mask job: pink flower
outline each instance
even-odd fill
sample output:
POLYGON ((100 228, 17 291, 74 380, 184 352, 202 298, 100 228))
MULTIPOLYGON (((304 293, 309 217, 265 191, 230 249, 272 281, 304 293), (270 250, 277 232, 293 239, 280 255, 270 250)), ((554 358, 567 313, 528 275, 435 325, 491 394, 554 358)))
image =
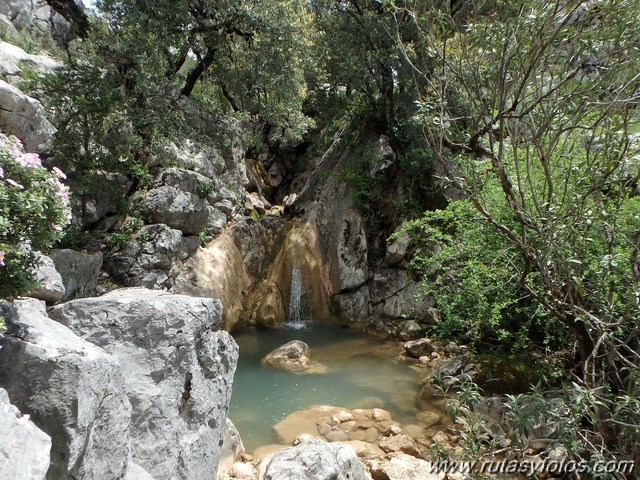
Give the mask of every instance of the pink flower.
POLYGON ((23 167, 32 168, 41 166, 41 162, 38 154, 32 153, 23 153, 18 157, 18 161, 23 167))
POLYGON ((24 187, 20 184, 11 179, 6 179, 6 182, 11 185, 15 187, 20 189, 24 189, 24 187))
POLYGON ((5 264, 5 258, 6 252, 4 250, 0 250, 0 266, 4 266, 5 264))
POLYGON ((60 178, 65 179, 68 177, 57 167, 53 167, 53 172, 60 178))
POLYGON ((4 171, 2 167, 0 167, 0 178, 4 178, 4 171))
POLYGON ((53 225, 54 230, 58 232, 62 232, 63 230, 62 226, 55 224, 57 225, 53 225))

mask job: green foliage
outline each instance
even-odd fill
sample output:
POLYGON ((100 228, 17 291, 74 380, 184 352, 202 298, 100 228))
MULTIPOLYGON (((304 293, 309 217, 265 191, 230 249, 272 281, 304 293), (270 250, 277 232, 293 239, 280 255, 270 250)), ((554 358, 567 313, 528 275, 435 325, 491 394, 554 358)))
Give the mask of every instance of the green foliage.
POLYGON ((195 187, 195 193, 201 198, 206 198, 212 193, 214 189, 214 185, 212 181, 208 180, 204 181, 197 179, 195 187))
POLYGON ((37 263, 34 251, 48 249, 55 240, 59 238, 64 227, 70 220, 68 189, 60 182, 66 176, 56 167, 52 173, 42 166, 37 154, 25 153, 21 143, 14 137, 10 137, 0 134, 0 298, 10 298, 29 292, 34 286, 33 270, 37 263))

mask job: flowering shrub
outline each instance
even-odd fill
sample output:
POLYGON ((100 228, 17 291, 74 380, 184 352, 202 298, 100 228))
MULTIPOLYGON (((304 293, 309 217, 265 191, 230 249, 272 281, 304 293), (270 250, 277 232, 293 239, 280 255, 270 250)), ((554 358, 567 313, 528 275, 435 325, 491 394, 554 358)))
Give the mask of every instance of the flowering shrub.
POLYGON ((0 298, 10 298, 30 291, 34 286, 33 270, 36 265, 35 251, 49 248, 58 237, 71 218, 68 188, 61 182, 65 177, 64 173, 56 168, 51 171, 42 166, 39 156, 33 153, 26 153, 20 141, 13 136, 9 137, 0 133, 0 298))

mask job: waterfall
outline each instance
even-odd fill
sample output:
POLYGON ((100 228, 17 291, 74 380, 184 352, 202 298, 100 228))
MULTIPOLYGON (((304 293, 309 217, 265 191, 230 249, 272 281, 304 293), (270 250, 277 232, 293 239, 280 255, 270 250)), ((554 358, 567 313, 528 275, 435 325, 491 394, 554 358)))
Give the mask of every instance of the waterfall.
POLYGON ((303 312, 303 306, 302 301, 303 291, 301 273, 300 269, 294 267, 291 272, 291 280, 289 304, 288 320, 291 325, 298 325, 304 323, 303 312))

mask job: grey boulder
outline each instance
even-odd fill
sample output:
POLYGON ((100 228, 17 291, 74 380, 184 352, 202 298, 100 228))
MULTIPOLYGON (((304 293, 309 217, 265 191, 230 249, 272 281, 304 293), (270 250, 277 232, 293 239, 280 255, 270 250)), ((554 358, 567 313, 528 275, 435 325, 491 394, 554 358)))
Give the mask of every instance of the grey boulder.
POLYGON ((7 331, 0 341, 0 386, 6 389, 12 402, 21 412, 29 414, 33 422, 52 438, 51 463, 46 478, 51 480, 63 478, 86 479, 116 479, 124 477, 129 457, 128 435, 131 406, 125 394, 125 383, 121 367, 117 360, 103 350, 77 337, 70 329, 46 317, 45 304, 31 298, 4 304, 0 311, 5 320, 7 331))
POLYGON ((65 291, 62 299, 67 299, 77 295, 82 297, 95 295, 97 286, 98 278, 103 261, 103 254, 99 252, 93 255, 69 249, 62 249, 51 252, 51 256, 56 269, 61 276, 65 291))
POLYGON ((352 447, 348 445, 340 445, 317 440, 313 440, 282 450, 275 454, 266 469, 264 480, 364 480, 368 478, 364 468, 352 447))
POLYGON ((205 199, 201 198, 196 194, 180 190, 172 186, 165 185, 149 191, 145 197, 145 201, 147 208, 147 213, 154 223, 160 223, 165 224, 188 235, 195 235, 204 230, 207 225, 208 217, 209 213, 207 209, 208 205, 205 199))
POLYGON ((0 478, 15 480, 37 480, 44 479, 50 463, 49 457, 51 446, 51 438, 32 423, 27 414, 23 416, 17 408, 10 404, 7 392, 0 388, 0 434, 0 478))
POLYGON ((222 319, 222 306, 218 300, 198 298, 139 288, 115 290, 101 297, 72 301, 52 309, 51 316, 67 326, 86 340, 102 347, 117 358, 126 372, 126 391, 133 408, 131 419, 131 438, 132 460, 156 479, 188 479, 211 478, 217 469, 238 353, 237 345, 226 332, 214 331, 222 319))
POLYGON ((37 254, 39 264, 35 272, 35 279, 39 286, 27 296, 44 301, 48 304, 55 304, 65 295, 65 288, 63 280, 52 259, 45 255, 37 254))

